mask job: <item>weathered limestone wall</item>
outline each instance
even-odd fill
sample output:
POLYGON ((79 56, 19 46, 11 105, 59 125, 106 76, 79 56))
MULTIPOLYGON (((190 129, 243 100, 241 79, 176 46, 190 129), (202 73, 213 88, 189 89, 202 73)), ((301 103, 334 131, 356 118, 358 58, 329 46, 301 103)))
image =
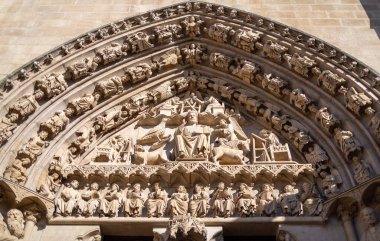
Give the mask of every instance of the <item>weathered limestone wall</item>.
MULTIPOLYGON (((111 0, 0 0, 0 79, 15 69, 52 48, 61 44, 75 37, 80 34, 115 20, 179 2, 178 0, 131 0, 125 1, 111 0)), ((342 49, 380 72, 380 0, 208 0, 209 1, 250 11, 273 19, 297 28, 320 38, 342 49)))

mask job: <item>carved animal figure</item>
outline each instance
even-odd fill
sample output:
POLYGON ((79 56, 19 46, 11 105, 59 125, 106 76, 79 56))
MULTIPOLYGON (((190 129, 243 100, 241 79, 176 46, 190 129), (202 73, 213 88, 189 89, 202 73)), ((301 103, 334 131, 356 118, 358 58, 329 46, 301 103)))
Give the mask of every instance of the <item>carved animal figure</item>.
POLYGON ((140 145, 135 145, 134 152, 134 160, 133 164, 144 165, 158 165, 163 163, 168 162, 168 161, 166 157, 161 148, 157 150, 153 151, 145 151, 144 147, 140 145))
POLYGON ((221 146, 215 147, 214 147, 212 151, 213 155, 213 162, 219 162, 219 164, 225 164, 229 165, 238 164, 245 164, 248 160, 248 158, 244 155, 250 150, 249 145, 249 140, 244 141, 238 140, 234 140, 236 141, 229 141, 235 143, 236 148, 231 147, 223 144, 221 146))

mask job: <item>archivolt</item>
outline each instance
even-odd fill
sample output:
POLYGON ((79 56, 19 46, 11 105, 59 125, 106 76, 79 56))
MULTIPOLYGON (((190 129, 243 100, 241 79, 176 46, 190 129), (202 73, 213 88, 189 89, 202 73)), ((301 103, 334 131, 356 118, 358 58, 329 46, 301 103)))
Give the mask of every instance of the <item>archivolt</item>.
MULTIPOLYGON (((373 175, 378 174, 380 166, 377 160, 380 152, 377 142, 380 137, 380 117, 377 112, 380 80, 378 74, 360 62, 321 40, 273 21, 235 9, 201 2, 189 2, 118 21, 85 34, 53 50, 9 75, 4 83, 3 106, 8 108, 1 108, 2 122, 1 130, 2 153, 0 171, 4 171, 8 165, 12 169, 28 168, 30 177, 26 186, 33 189, 42 167, 47 168, 49 164, 48 158, 56 149, 61 148, 65 140, 71 136, 77 128, 109 108, 122 103, 142 90, 156 86, 170 79, 174 88, 177 84, 173 78, 182 76, 182 70, 202 72, 203 77, 197 79, 197 88, 203 91, 213 91, 221 96, 228 95, 230 103, 244 107, 248 114, 260 117, 266 125, 277 129, 272 120, 274 116, 284 123, 292 123, 285 118, 297 120, 306 127, 294 133, 308 133, 328 153, 334 166, 340 169, 347 189, 355 185, 352 171, 359 163, 367 162, 372 168, 373 175), (32 157, 28 156, 33 165, 14 161, 15 157, 21 159, 30 134, 36 138, 36 133, 43 129, 43 122, 54 122, 54 116, 60 116, 67 121, 48 134, 42 145, 50 143, 46 153, 37 153, 32 157), (113 81, 121 88, 114 93, 103 93, 99 90, 101 81, 107 81, 115 76, 119 77, 113 81), (219 86, 211 77, 219 77, 227 82, 219 86), (282 111, 274 111, 265 103, 275 103, 282 111), (259 111, 270 112, 270 118, 259 111), (87 105, 80 107, 80 103, 91 103, 87 105), (57 114, 53 114, 57 110, 63 110, 57 114)), ((287 139, 289 130, 284 129, 285 124, 276 130, 287 139)), ((299 152, 308 152, 302 148, 299 152)))

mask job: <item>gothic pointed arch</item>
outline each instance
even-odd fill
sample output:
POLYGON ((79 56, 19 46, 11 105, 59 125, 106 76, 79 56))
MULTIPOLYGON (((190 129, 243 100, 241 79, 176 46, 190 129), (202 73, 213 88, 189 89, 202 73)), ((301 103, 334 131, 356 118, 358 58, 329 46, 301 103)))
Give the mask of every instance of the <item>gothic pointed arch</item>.
MULTIPOLYGON (((380 154, 379 74, 360 61, 318 38, 266 18, 228 7, 207 3, 190 1, 111 23, 77 37, 39 57, 7 76, 3 83, 2 100, 0 114, 0 171, 5 179, 33 192, 33 196, 55 204, 55 216, 53 223, 65 222, 72 216, 81 216, 83 222, 94 223, 94 219, 85 219, 84 216, 166 216, 157 206, 157 199, 146 203, 148 211, 128 206, 128 195, 132 195, 136 186, 146 192, 149 186, 157 185, 148 200, 160 191, 166 204, 167 194, 183 196, 186 190, 199 194, 214 190, 212 211, 194 212, 193 216, 204 217, 210 212, 219 217, 242 216, 303 216, 307 222, 321 222, 329 217, 331 210, 322 210, 322 206, 335 208, 350 190, 368 185, 379 176, 380 168, 379 158, 380 154), (222 191, 228 200, 217 206, 218 192, 222 182, 225 186, 222 191), (285 207, 288 201, 293 203, 291 208, 285 207), (254 204, 246 205, 249 199, 254 204)), ((169 201, 169 215, 185 214, 187 207, 169 201)), ((361 205, 367 203, 360 197, 352 197, 354 202, 361 205)))

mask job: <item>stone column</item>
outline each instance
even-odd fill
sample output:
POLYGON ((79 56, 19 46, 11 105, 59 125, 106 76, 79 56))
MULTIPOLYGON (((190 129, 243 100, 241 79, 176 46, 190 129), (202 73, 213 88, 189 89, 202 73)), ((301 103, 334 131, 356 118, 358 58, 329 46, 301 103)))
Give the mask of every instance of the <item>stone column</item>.
POLYGON ((33 230, 37 223, 39 218, 41 217, 41 215, 37 207, 33 205, 28 207, 24 210, 25 227, 24 225, 24 241, 30 241, 31 239, 31 235, 33 231, 33 230))
POLYGON ((356 211, 354 207, 352 206, 348 207, 341 204, 340 203, 337 209, 338 216, 341 220, 343 224, 344 232, 345 230, 346 240, 349 241, 357 241, 356 233, 355 230, 352 218, 355 211, 356 211))

